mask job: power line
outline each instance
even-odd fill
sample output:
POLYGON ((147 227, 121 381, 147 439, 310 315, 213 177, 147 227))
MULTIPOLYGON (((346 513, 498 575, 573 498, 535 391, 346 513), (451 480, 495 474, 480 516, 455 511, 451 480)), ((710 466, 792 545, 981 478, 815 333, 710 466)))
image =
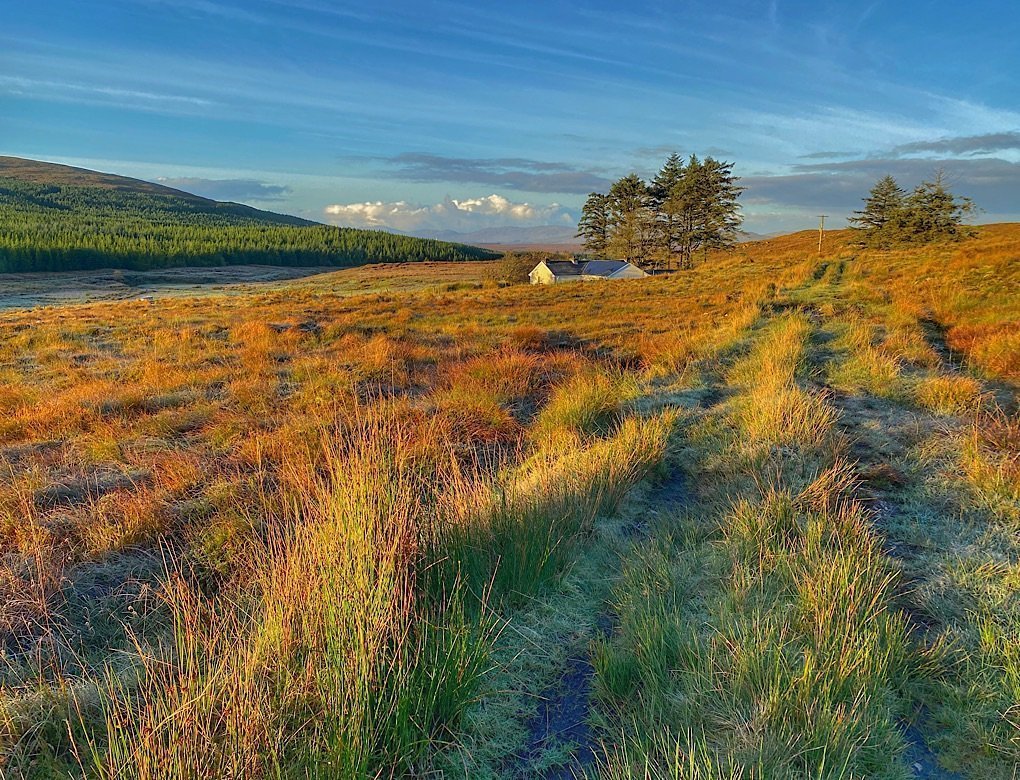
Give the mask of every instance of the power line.
POLYGON ((821 256, 822 252, 822 246, 824 231, 824 226, 825 220, 829 215, 821 214, 823 215, 818 215, 820 220, 819 228, 818 251, 818 255, 821 256))

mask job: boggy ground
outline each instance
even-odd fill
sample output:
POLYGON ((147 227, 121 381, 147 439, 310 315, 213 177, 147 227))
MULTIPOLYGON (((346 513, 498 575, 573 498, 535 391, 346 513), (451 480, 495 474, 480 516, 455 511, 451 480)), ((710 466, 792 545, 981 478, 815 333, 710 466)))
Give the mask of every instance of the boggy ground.
POLYGON ((321 292, 356 294, 385 291, 403 291, 454 284, 480 284, 491 276, 492 262, 429 262, 425 263, 389 263, 362 265, 339 270, 325 267, 291 267, 246 265, 192 268, 173 268, 145 271, 134 271, 115 269, 58 273, 0 274, 0 310, 176 297, 248 295, 288 288, 295 286, 311 285, 321 292))
POLYGON ((170 777, 324 776, 600 777, 1011 777, 1018 760, 1018 489, 1016 229, 997 225, 965 243, 893 253, 864 253, 836 234, 828 257, 814 258, 814 236, 796 235, 709 256, 693 271, 643 281, 535 289, 465 281, 434 284, 425 268, 416 290, 351 297, 316 280, 237 296, 43 309, 3 315, 0 349, 2 597, 4 770, 9 776, 170 777))

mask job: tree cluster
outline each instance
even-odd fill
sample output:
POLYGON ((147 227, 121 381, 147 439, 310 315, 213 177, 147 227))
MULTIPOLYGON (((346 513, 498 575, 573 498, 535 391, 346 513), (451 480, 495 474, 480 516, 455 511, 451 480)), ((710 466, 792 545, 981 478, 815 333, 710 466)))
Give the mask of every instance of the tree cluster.
POLYGON ((321 225, 232 204, 199 202, 162 194, 124 193, 93 187, 41 185, 0 177, 0 273, 118 268, 138 270, 178 266, 210 266, 244 264, 299 266, 339 266, 375 262, 494 259, 499 254, 479 248, 375 231, 321 225))
POLYGON ((738 199, 742 189, 732 171, 733 164, 708 157, 701 161, 693 155, 685 161, 674 152, 667 160, 651 182, 645 183, 636 173, 625 176, 613 184, 607 194, 591 193, 584 204, 577 235, 584 239, 585 251, 593 256, 627 260, 646 267, 659 268, 688 268, 697 251, 730 246, 736 241, 741 221, 738 199))
POLYGON ((863 243, 869 246, 882 247, 930 242, 957 238, 964 234, 964 222, 974 211, 972 200, 955 196, 948 188, 944 173, 938 170, 932 180, 923 182, 910 193, 901 188, 893 177, 887 175, 878 181, 864 200, 866 206, 849 218, 850 225, 860 232, 863 243))

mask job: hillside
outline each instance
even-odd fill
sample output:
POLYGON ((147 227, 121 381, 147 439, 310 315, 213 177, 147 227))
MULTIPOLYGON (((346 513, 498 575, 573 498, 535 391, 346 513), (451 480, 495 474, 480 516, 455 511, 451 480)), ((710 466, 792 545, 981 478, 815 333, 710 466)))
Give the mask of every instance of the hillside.
POLYGON ((483 264, 406 265, 385 278, 361 267, 244 294, 0 312, 0 649, 0 775, 18 778, 371 777, 528 778, 845 778, 1013 780, 1020 758, 1016 713, 1020 675, 1020 225, 990 225, 964 241, 891 251, 860 250, 848 232, 827 233, 821 258, 811 230, 700 256, 693 269, 631 281, 499 287, 483 264))
POLYGON ((491 259, 498 254, 469 246, 363 230, 332 227, 239 204, 218 202, 148 182, 60 165, 6 157, 0 159, 0 273, 118 268, 137 270, 189 265, 196 266, 247 264, 298 266, 322 266, 405 261, 491 259))
POLYGON ((164 219, 206 217, 214 223, 231 224, 253 223, 309 226, 319 224, 302 218, 260 210, 241 204, 219 202, 152 182, 53 163, 10 157, 0 157, 0 195, 8 206, 62 210, 118 210, 122 212, 144 214, 154 219, 164 219))

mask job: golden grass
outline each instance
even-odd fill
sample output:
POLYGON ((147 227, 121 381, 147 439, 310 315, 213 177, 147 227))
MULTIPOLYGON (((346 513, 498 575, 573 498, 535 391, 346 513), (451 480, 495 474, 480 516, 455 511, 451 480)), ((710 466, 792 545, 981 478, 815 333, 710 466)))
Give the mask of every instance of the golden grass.
POLYGON ((753 443, 771 446, 821 446, 828 442, 837 416, 835 409, 820 395, 807 392, 798 385, 797 378, 803 366, 810 327, 804 317, 788 316, 775 322, 758 341, 748 356, 737 362, 730 373, 730 381, 748 389, 735 410, 735 420, 753 443))
MULTIPOLYGON (((710 255, 694 270, 637 282, 533 288, 484 283, 484 269, 403 266, 345 272, 236 295, 0 313, 0 628, 9 639, 2 684, 3 769, 13 776, 78 771, 102 778, 297 774, 326 765, 341 778, 425 772, 437 741, 455 739, 461 716, 478 691, 495 623, 557 586, 599 514, 607 514, 664 456, 678 418, 646 395, 656 386, 679 406, 698 402, 686 386, 721 384, 723 404, 685 431, 697 458, 677 468, 700 469, 703 517, 648 542, 618 588, 622 638, 599 648, 597 665, 609 712, 639 689, 643 734, 614 746, 606 777, 681 766, 689 777, 746 771, 824 771, 811 757, 823 747, 867 773, 898 750, 891 697, 906 654, 888 562, 842 463, 846 443, 835 389, 937 413, 958 439, 958 476, 990 515, 1016 528, 1015 419, 988 413, 986 377, 1014 381, 1016 231, 993 225, 963 244, 885 253, 859 251, 842 232, 827 236, 827 257, 815 258, 815 234, 797 234, 710 255), (825 317, 838 335, 823 363, 817 319, 825 317), (652 734, 691 717, 704 733, 652 734), (716 634, 689 636, 676 625, 704 625, 708 613, 716 634)), ((1013 658, 1015 643, 989 631, 987 663, 1013 658)))
MULTIPOLYGON (((408 511, 445 480, 451 492, 465 473, 491 479, 502 469, 529 460, 508 510, 499 515, 501 549, 489 529, 483 537, 498 554, 478 570, 478 583, 521 564, 511 578, 536 588, 569 560, 571 527, 579 530, 641 475, 663 445, 651 445, 624 415, 635 385, 620 369, 652 316, 666 331, 679 313, 673 291, 680 280, 656 280, 655 286, 619 288, 619 307, 578 320, 577 307, 602 305, 606 291, 581 286, 557 300, 548 290, 485 288, 345 299, 314 288, 236 298, 159 301, 78 307, 72 320, 57 311, 6 312, 0 359, 6 377, 2 459, 8 470, 0 487, 1 531, 12 555, 2 563, 3 625, 13 635, 33 638, 45 660, 33 686, 92 680, 113 657, 129 659, 176 699, 137 700, 133 676, 102 684, 109 722, 89 738, 99 774, 154 774, 159 765, 223 774, 282 748, 277 743, 247 742, 272 716, 278 733, 306 716, 269 697, 282 682, 254 678, 257 664, 271 663, 255 652, 269 604, 289 604, 293 613, 272 618, 289 629, 312 617, 309 592, 284 594, 285 587, 317 587, 325 608, 327 587, 299 568, 329 569, 323 561, 353 556, 337 527, 307 522, 309 496, 326 499, 307 475, 322 448, 323 432, 350 419, 352 409, 387 409, 400 420, 408 458, 459 463, 458 470, 417 482, 416 494, 400 499, 408 511), (111 626, 101 638, 83 622, 64 630, 66 600, 90 599, 76 578, 121 556, 131 559, 161 545, 172 572, 183 565, 187 581, 164 591, 152 619, 126 634, 111 626), (321 527, 319 563, 304 546, 289 584, 264 578, 289 569, 276 562, 276 552, 253 553, 280 526, 321 527), (567 506, 581 525, 552 526, 539 544, 515 528, 514 516, 553 518, 567 506), (198 745, 223 723, 229 726, 222 751, 201 750, 198 745), (80 642, 90 643, 90 657, 68 664, 68 652, 80 642), (552 438, 561 445, 540 454, 532 443, 552 438), (167 639, 161 630, 170 615, 181 627, 167 639), (241 715, 246 697, 254 708, 278 710, 241 715), (207 605, 204 580, 220 595, 207 605), (182 707, 186 722, 163 721, 182 707)), ((411 761, 431 726, 419 736, 380 754, 377 744, 355 752, 351 766, 395 766, 411 761)), ((109 596, 99 596, 99 610, 143 609, 140 602, 114 595, 132 582, 113 572, 109 596)), ((30 732, 13 745, 12 772, 35 750, 30 732)), ((3 696, 12 706, 23 699, 16 673, 3 696)), ((287 738, 308 747, 328 738, 301 731, 287 738)), ((692 323, 718 294, 705 286, 706 306, 692 302, 692 323)), ((279 647, 274 666, 291 664, 292 652, 279 647)), ((363 467, 364 490, 384 490, 363 467)), ((331 600, 368 599, 336 591, 331 600)), ((164 576, 149 564, 153 586, 164 576)), ((351 742, 334 732, 333 747, 351 742)), ((415 538, 435 534, 416 525, 415 538)))
POLYGON ((938 414, 957 415, 977 410, 981 403, 983 391, 981 383, 975 378, 963 375, 936 374, 919 379, 913 389, 916 402, 923 407, 938 414))

